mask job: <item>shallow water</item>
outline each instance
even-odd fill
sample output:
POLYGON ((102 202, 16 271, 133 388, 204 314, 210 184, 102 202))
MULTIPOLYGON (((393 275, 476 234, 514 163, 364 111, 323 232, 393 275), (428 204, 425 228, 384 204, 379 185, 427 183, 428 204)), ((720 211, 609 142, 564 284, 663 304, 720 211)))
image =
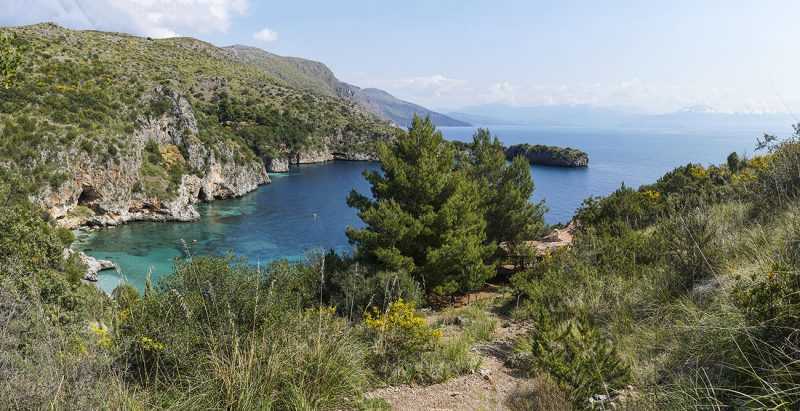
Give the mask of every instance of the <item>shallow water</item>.
MULTIPOLYGON (((231 253, 244 258, 256 265, 282 258, 299 261, 309 250, 333 248, 338 251, 351 250, 343 230, 348 226, 360 226, 355 210, 346 207, 345 199, 352 188, 366 194, 370 190, 362 175, 364 169, 378 169, 378 164, 361 162, 335 162, 294 168, 290 173, 271 175, 272 183, 238 199, 217 201, 199 206, 200 220, 192 223, 133 223, 92 233, 80 238, 78 246, 92 256, 112 260, 120 267, 119 272, 106 271, 100 274, 100 287, 110 292, 123 277, 141 290, 149 271, 154 281, 172 271, 174 258, 190 253, 194 255, 231 253)), ((524 143, 569 146, 586 151, 590 159, 589 168, 579 169, 533 166, 532 172, 536 186, 533 201, 545 200, 549 210, 546 216, 547 223, 567 222, 583 199, 591 195, 605 195, 616 189, 623 182, 632 187, 653 182, 666 171, 690 161, 705 164, 723 162, 730 151, 751 154, 756 136, 749 133, 718 135, 680 133, 562 129, 538 129, 527 127, 493 127, 492 131, 506 144, 524 143)), ((455 140, 469 140, 474 130, 470 127, 441 128, 446 137, 455 140)))

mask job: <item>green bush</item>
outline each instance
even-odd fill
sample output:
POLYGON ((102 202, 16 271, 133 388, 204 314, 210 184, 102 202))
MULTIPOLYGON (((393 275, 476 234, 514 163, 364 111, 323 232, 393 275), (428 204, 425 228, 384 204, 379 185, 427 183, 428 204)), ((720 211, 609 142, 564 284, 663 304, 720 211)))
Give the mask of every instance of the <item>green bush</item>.
POLYGON ((3 409, 131 409, 144 407, 133 392, 128 390, 113 368, 113 353, 100 344, 98 336, 87 328, 83 322, 66 325, 51 320, 47 303, 37 297, 36 285, 26 281, 29 288, 33 288, 33 292, 20 291, 19 285, 0 277, 0 305, 3 313, 0 318, 0 396, 3 400, 3 409))
POLYGON ((470 346, 473 341, 465 336, 458 338, 441 341, 442 331, 429 326, 423 317, 415 313, 414 305, 398 300, 389 305, 384 312, 376 311, 367 315, 364 320, 366 338, 372 346, 368 360, 380 379, 387 383, 436 383, 477 369, 479 362, 470 352, 470 346))
POLYGON ((762 161, 755 164, 756 170, 756 178, 750 185, 753 200, 761 214, 773 213, 776 208, 784 208, 800 196, 800 124, 794 126, 796 130, 791 138, 778 142, 774 138, 768 139, 764 148, 768 148, 769 153, 762 161))
POLYGON ((596 329, 577 319, 560 322, 551 321, 548 315, 542 312, 527 347, 532 362, 535 367, 548 373, 566 390, 571 401, 577 408, 587 408, 591 397, 596 394, 608 395, 615 390, 624 388, 631 378, 629 366, 621 360, 613 343, 601 336, 596 329))
POLYGON ((320 285, 308 276, 291 281, 291 274, 299 272, 283 262, 275 265, 264 272, 228 259, 198 257, 177 265, 175 274, 162 280, 155 288, 149 289, 121 320, 117 342, 123 349, 123 364, 132 380, 159 396, 164 406, 183 408, 224 409, 337 409, 350 408, 359 401, 368 381, 368 373, 365 360, 366 350, 345 321, 334 316, 334 309, 314 308, 315 290, 320 285))
POLYGON ((708 211, 704 209, 697 208, 689 210, 676 210, 659 224, 655 236, 664 242, 664 248, 667 253, 666 259, 676 276, 673 286, 676 291, 683 292, 689 290, 700 281, 705 280, 718 274, 724 257, 719 242, 720 235, 719 228, 711 218, 708 211))

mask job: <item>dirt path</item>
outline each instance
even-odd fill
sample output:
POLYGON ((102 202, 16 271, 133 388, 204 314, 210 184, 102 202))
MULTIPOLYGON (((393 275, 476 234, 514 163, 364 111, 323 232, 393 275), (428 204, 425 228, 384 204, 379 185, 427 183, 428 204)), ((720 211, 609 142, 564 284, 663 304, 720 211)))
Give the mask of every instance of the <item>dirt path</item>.
POLYGON ((495 332, 495 337, 492 342, 473 346, 472 351, 481 356, 482 362, 478 372, 453 379, 443 383, 427 386, 395 386, 378 389, 368 394, 368 398, 382 398, 390 404, 393 410, 508 410, 507 400, 509 396, 525 379, 504 365, 505 358, 511 353, 514 339, 527 330, 527 326, 517 323, 511 323, 501 319, 501 324, 495 332))

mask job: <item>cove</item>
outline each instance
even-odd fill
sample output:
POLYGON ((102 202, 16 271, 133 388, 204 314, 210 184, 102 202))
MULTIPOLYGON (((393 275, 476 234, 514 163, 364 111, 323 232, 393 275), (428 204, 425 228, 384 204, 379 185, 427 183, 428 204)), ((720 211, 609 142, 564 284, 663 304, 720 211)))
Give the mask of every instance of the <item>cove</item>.
POLYGON ((240 198, 214 201, 197 205, 201 218, 197 222, 181 223, 136 222, 79 235, 77 247, 92 256, 113 261, 118 267, 118 273, 110 270, 100 273, 98 284, 104 291, 109 292, 124 279, 141 290, 150 271, 154 284, 160 277, 173 272, 174 259, 185 256, 187 252, 193 255, 223 255, 230 254, 247 259, 252 264, 264 264, 277 259, 302 260, 306 252, 316 249, 333 249, 339 252, 346 252, 350 250, 344 230, 348 226, 362 226, 355 212, 346 205, 346 198, 351 189, 367 194, 370 189, 362 174, 365 169, 378 169, 377 163, 344 161, 292 168, 289 173, 270 175, 272 182, 240 198))
MULTIPOLYGON (((294 167, 289 173, 271 175, 272 182, 240 198, 199 204, 200 221, 188 223, 133 223, 80 235, 77 244, 78 248, 97 258, 112 260, 119 268, 119 272, 105 271, 99 275, 99 286, 109 293, 123 278, 142 290, 149 271, 154 282, 173 270, 174 259, 187 255, 235 255, 255 264, 265 264, 277 259, 301 260, 308 251, 317 249, 347 252, 351 250, 345 235, 346 226, 362 226, 355 211, 346 205, 346 197, 353 188, 367 195, 369 188, 361 173, 368 169, 379 169, 378 163, 337 161, 323 164, 294 167)), ((655 182, 661 175, 675 167, 690 162, 705 164, 722 163, 731 151, 751 155, 757 132, 745 132, 718 134, 659 131, 554 129, 539 129, 527 127, 491 127, 505 144, 526 143, 571 146, 589 153, 589 167, 584 169, 532 166, 532 173, 536 186, 533 201, 545 200, 549 210, 545 217, 547 223, 567 222, 586 197, 609 194, 624 183, 632 187, 655 182)), ((471 127, 443 127, 442 131, 448 139, 469 141, 475 129, 471 127)))

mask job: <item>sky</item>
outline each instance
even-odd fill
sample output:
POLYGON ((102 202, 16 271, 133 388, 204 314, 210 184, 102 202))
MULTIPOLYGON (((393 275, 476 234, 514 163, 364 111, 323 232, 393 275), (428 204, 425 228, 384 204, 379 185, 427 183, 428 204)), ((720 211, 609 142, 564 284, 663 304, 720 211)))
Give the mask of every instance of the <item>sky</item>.
POLYGON ((800 112, 800 56, 794 44, 800 39, 800 1, 678 0, 665 1, 403 0, 274 1, 265 0, 0 0, 0 25, 11 26, 51 21, 71 28, 109 30, 154 37, 193 36, 218 45, 243 44, 257 46, 274 53, 318 60, 327 64, 341 80, 363 87, 379 87, 401 98, 437 109, 450 110, 485 104, 504 104, 520 106, 584 104, 653 113, 667 112, 701 104, 723 112, 800 112))

